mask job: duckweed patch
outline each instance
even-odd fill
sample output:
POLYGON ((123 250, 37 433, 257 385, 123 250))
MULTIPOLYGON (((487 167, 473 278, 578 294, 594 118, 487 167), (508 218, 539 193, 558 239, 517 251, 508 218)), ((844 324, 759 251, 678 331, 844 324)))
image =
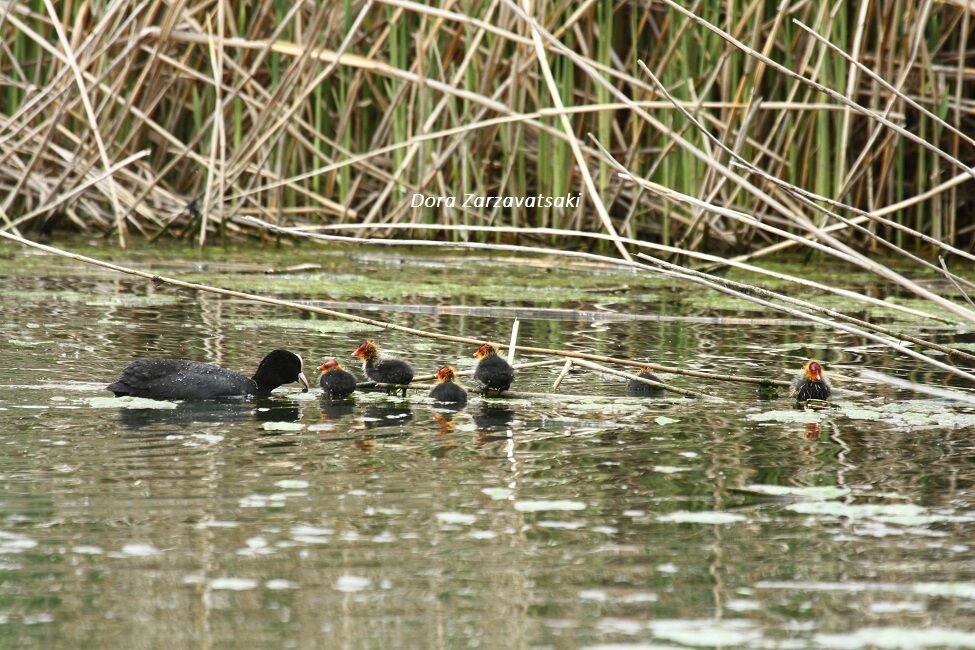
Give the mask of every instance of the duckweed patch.
POLYGON ((115 306, 134 307, 168 305, 175 304, 183 299, 180 295, 162 294, 150 294, 146 295, 130 294, 117 294, 111 296, 101 297, 93 299, 89 298, 84 303, 89 306, 115 306))
POLYGON ((338 333, 371 332, 382 331, 382 328, 358 322, 333 319, 303 319, 272 318, 268 319, 238 319, 234 321, 234 326, 238 329, 268 329, 272 328, 309 330, 320 333, 338 333))
POLYGON ((227 288, 266 295, 320 297, 338 300, 363 299, 378 301, 395 301, 412 299, 433 300, 455 300, 465 298, 475 298, 496 302, 528 302, 548 304, 571 301, 584 302, 601 300, 620 303, 629 301, 627 296, 616 294, 601 295, 597 292, 586 291, 567 281, 564 287, 549 279, 546 283, 538 280, 507 284, 491 282, 493 274, 484 275, 475 282, 450 282, 418 281, 401 275, 388 279, 379 279, 363 276, 339 279, 315 274, 298 277, 269 277, 246 275, 190 275, 190 281, 211 283, 227 288))
POLYGON ((850 402, 839 402, 830 404, 832 408, 824 410, 780 409, 748 414, 746 419, 760 423, 780 423, 803 424, 819 423, 834 418, 843 418, 850 420, 882 423, 900 429, 949 428, 975 427, 975 414, 957 409, 954 405, 938 400, 906 400, 880 405, 866 405, 850 402))

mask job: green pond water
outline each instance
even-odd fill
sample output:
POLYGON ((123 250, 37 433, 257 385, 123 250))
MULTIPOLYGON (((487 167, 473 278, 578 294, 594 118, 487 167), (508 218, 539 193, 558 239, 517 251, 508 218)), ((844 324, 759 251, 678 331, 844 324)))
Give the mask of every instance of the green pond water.
MULTIPOLYGON (((462 411, 441 411, 418 391, 405 399, 359 393, 351 403, 329 403, 289 385, 262 402, 154 405, 112 397, 103 387, 135 356, 176 356, 212 362, 250 373, 265 352, 280 346, 301 353, 315 386, 323 357, 347 358, 367 335, 426 374, 445 363, 472 368, 472 346, 421 339, 209 294, 189 293, 6 245, 0 248, 0 351, 0 646, 87 648, 395 648, 759 647, 764 648, 975 647, 975 411, 859 380, 862 367, 955 389, 971 388, 862 339, 799 323, 693 287, 591 265, 539 259, 524 267, 504 257, 394 253, 347 247, 218 251, 144 250, 104 253, 163 274, 339 307, 418 328, 505 341, 517 313, 522 344, 595 352, 725 373, 788 379, 810 355, 824 360, 835 384, 850 391, 829 411, 797 412, 786 396, 763 402, 749 385, 662 377, 723 399, 626 399, 621 380, 575 369, 561 384, 562 398, 472 400, 462 411), (262 270, 312 262, 318 267, 267 276, 262 270)), ((898 317, 882 308, 870 312, 891 326, 974 349, 975 334, 958 326, 898 317)), ((561 367, 519 371, 514 389, 548 393, 561 367)), ((890 288, 841 269, 824 278, 885 298, 890 288)))

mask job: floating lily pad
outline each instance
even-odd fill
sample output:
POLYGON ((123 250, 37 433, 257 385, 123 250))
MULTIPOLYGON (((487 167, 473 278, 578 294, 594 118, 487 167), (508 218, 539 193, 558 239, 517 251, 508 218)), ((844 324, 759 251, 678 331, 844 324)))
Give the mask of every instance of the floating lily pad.
POLYGON ((789 410, 775 410, 758 413, 747 414, 747 419, 752 421, 761 422, 768 422, 789 423, 804 424, 821 422, 825 419, 825 415, 817 411, 810 411, 795 409, 789 410))
POLYGON ((226 577, 222 578, 215 578, 210 581, 209 585, 211 589, 216 590, 241 591, 253 589, 258 586, 257 580, 246 578, 241 578, 226 577))
POLYGON ((824 421, 828 418, 843 417, 851 420, 877 422, 900 428, 910 429, 921 428, 955 428, 975 426, 975 413, 960 409, 957 405, 941 400, 908 400, 876 406, 865 406, 851 402, 832 402, 830 410, 802 410, 798 409, 776 410, 748 414, 746 419, 757 422, 771 422, 801 424, 815 423, 824 421))
POLYGON ((686 523, 720 525, 736 523, 746 521, 747 517, 741 514, 735 513, 716 511, 679 511, 655 517, 658 522, 671 523, 686 523))
POLYGON ((263 425, 263 429, 267 431, 287 431, 294 432, 303 430, 306 425, 296 422, 265 422, 263 425))
POLYGON ((764 496, 785 497, 793 497, 812 500, 828 500, 840 498, 849 495, 851 490, 847 488, 832 486, 817 487, 801 486, 790 486, 751 484, 738 489, 741 491, 764 496))
POLYGON ((938 627, 926 627, 922 629, 914 629, 898 627, 871 627, 843 633, 822 633, 814 635, 814 640, 817 647, 845 650, 858 650, 862 648, 896 649, 909 648, 975 648, 975 633, 938 627))
POLYGON ((305 489, 309 487, 309 482, 303 480, 293 479, 286 479, 275 482, 275 486, 284 489, 305 489))
POLYGON ((657 466, 653 466, 653 471, 658 473, 667 474, 681 473, 684 472, 691 471, 691 468, 675 466, 655 465, 657 466))
POLYGON ((521 512, 528 512, 551 511, 582 510, 586 508, 586 504, 578 501, 564 500, 546 500, 530 501, 527 500, 515 502, 514 509, 521 512))
POLYGON ((975 583, 969 582, 950 583, 946 582, 927 582, 916 584, 912 586, 912 591, 918 594, 937 596, 950 598, 957 597, 975 600, 975 583))
POLYGON ((513 490, 501 487, 492 487, 483 489, 480 491, 494 500, 502 500, 507 499, 513 495, 513 490))
POLYGON ((440 523, 449 524, 469 525, 475 522, 477 518, 476 516, 468 513, 452 512, 440 512, 435 514, 437 519, 440 523))
POLYGON ((90 397, 85 400, 88 405, 93 408, 139 409, 174 409, 178 407, 178 403, 169 401, 156 400, 144 398, 128 396, 121 397, 90 397))
POLYGON ((951 522, 975 522, 975 516, 941 511, 931 511, 921 506, 910 504, 849 504, 832 501, 790 503, 785 509, 802 514, 821 515, 852 519, 872 520, 887 524, 903 526, 926 526, 934 523, 951 522))

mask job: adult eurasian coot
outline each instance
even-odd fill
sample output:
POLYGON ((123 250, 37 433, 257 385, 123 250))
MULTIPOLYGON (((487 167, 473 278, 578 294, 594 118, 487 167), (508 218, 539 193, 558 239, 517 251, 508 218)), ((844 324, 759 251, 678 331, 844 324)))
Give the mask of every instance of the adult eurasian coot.
POLYGON ((264 357, 252 378, 216 365, 181 359, 139 359, 129 364, 122 372, 118 380, 106 388, 118 396, 130 396, 157 399, 182 400, 204 400, 225 397, 266 395, 279 386, 298 381, 308 391, 308 381, 302 371, 303 363, 300 356, 291 352, 279 349, 273 351, 264 357))

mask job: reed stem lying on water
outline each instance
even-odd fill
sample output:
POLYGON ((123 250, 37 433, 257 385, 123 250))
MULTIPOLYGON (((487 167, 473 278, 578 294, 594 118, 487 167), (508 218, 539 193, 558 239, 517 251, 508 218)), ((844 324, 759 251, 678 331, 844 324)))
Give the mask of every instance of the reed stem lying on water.
MULTIPOLYGON (((543 361, 522 363, 512 365, 516 370, 557 365, 563 363, 562 359, 553 359, 543 361)), ((436 374, 428 374, 416 376, 409 386, 413 386, 418 382, 431 381, 436 379, 436 374)), ((380 384, 374 381, 357 382, 357 388, 370 388, 379 386, 386 387, 386 384, 380 384)), ((465 370, 455 370, 455 376, 470 376, 474 374, 475 369, 469 369, 465 370)))
MULTIPOLYGON (((868 304, 894 310, 919 318, 950 322, 933 314, 892 303, 850 290, 821 283, 805 278, 730 260, 717 256, 672 246, 668 246, 620 236, 619 241, 629 245, 707 261, 722 266, 731 266, 745 271, 795 283, 802 286, 838 295, 868 304)), ((457 224, 392 223, 372 224, 355 222, 322 226, 299 225, 291 227, 296 231, 312 233, 335 230, 399 230, 403 229, 456 231, 573 237, 601 240, 611 240, 607 235, 567 229, 484 226, 457 224)), ((250 218, 241 218, 241 222, 248 223, 250 218)))
MULTIPOLYGON (((646 398, 623 395, 589 395, 565 393, 555 393, 509 390, 496 395, 486 396, 476 393, 469 399, 468 404, 475 399, 490 403, 504 403, 506 399, 547 399, 557 401, 579 401, 590 402, 595 400, 611 402, 623 399, 628 399, 634 402, 642 401, 646 398)), ((429 391, 437 384, 419 384, 411 383, 405 387, 406 391, 429 391)), ((384 391, 388 389, 402 390, 404 387, 390 384, 376 384, 368 387, 369 391, 384 391)), ((667 400, 663 397, 654 399, 654 401, 667 400)), ((710 395, 711 400, 719 399, 710 395)), ((396 399, 394 394, 391 398, 396 399)))
POLYGON ((594 371, 611 375, 617 377, 623 378, 650 386, 663 389, 688 397, 696 397, 720 401, 720 398, 712 396, 696 391, 681 388, 656 380, 652 380, 630 373, 618 371, 593 362, 582 359, 572 361, 574 364, 594 371))
MULTIPOLYGON (((35 242, 0 230, 0 237, 46 252, 126 274, 145 278, 155 283, 166 284, 180 288, 248 299, 254 301, 371 325, 384 329, 398 331, 426 338, 476 345, 488 343, 497 347, 506 349, 508 345, 487 340, 437 333, 346 313, 275 298, 175 279, 93 258, 35 242)), ((527 346, 517 346, 518 352, 587 360, 639 368, 648 367, 656 371, 713 380, 757 384, 789 385, 788 381, 737 375, 707 372, 582 352, 527 346)))
MULTIPOLYGON (((297 235, 315 240, 350 242, 389 246, 435 246, 443 248, 452 248, 505 251, 541 254, 595 260, 619 266, 659 272, 667 276, 708 287, 730 296, 815 322, 821 325, 869 339, 922 362, 974 382, 975 375, 917 352, 897 342, 843 322, 836 322, 808 312, 770 302, 757 296, 761 294, 770 298, 805 306, 805 302, 785 295, 738 282, 734 288, 719 279, 641 254, 637 255, 654 261, 655 266, 578 251, 567 251, 548 248, 472 242, 432 242, 425 240, 394 240, 327 235, 286 228, 251 218, 245 219, 271 231, 297 235)), ((774 383, 787 386, 790 382, 738 376, 735 380, 758 384, 774 383)), ((591 355, 573 355, 563 351, 562 356, 568 356, 606 362, 605 359, 596 359, 591 355)), ((664 372, 670 372, 665 368, 652 363, 639 364, 664 372)), ((681 369, 677 374, 692 375, 695 371, 681 369)))

